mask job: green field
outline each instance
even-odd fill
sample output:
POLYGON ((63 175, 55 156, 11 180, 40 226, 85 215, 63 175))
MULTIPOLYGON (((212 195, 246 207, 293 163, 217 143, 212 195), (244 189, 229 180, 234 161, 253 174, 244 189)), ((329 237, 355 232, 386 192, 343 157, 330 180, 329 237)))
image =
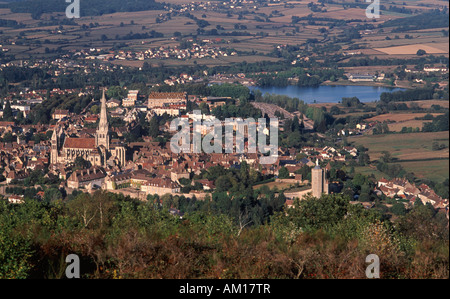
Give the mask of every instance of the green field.
POLYGON ((399 163, 405 170, 409 172, 413 172, 417 177, 422 178, 426 178, 433 181, 437 182, 441 182, 448 178, 449 178, 449 158, 444 160, 419 161, 415 162, 403 162, 399 163))
MULTIPOLYGON (((449 172, 449 131, 443 132, 435 132, 398 134, 376 135, 356 136, 348 139, 356 146, 362 145, 368 149, 368 153, 371 161, 376 161, 381 156, 383 151, 388 151, 395 160, 392 162, 400 164, 407 172, 413 172, 418 178, 425 178, 440 182, 449 177, 448 170, 449 172), (432 151, 432 143, 435 141, 441 144, 445 144, 448 148, 437 151, 432 151)), ((381 174, 378 170, 367 167, 359 169, 354 169, 366 175, 373 173, 378 179, 381 174)))
POLYGON ((370 176, 373 174, 378 181, 380 179, 387 176, 375 168, 372 168, 368 166, 356 166, 355 169, 355 173, 359 173, 364 175, 366 176, 370 176))
POLYGON ((349 142, 353 142, 355 146, 362 145, 369 149, 368 152, 372 161, 376 160, 381 156, 383 151, 387 151, 391 153, 392 157, 402 160, 409 160, 424 159, 448 157, 449 153, 448 148, 440 151, 432 151, 432 144, 434 140, 444 144, 449 145, 449 131, 443 132, 427 132, 400 134, 391 134, 371 135, 357 136, 348 138, 349 142))

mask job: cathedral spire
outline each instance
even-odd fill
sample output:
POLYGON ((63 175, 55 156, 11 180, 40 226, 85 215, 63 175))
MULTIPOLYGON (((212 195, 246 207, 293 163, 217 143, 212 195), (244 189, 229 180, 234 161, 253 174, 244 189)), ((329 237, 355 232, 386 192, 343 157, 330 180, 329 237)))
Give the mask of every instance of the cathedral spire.
POLYGON ((96 138, 97 143, 96 141, 97 146, 103 145, 107 149, 109 149, 109 132, 107 116, 106 104, 105 89, 103 89, 103 92, 101 100, 101 104, 100 119, 97 131, 96 138))
POLYGON ((103 129, 108 128, 107 113, 106 108, 106 104, 105 89, 103 89, 103 93, 101 101, 101 108, 99 125, 99 129, 103 129))

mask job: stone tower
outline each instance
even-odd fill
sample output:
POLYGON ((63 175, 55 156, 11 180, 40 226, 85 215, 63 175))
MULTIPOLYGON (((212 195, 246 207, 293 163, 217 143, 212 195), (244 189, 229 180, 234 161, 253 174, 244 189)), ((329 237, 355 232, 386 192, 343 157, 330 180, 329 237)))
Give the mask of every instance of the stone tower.
POLYGON ((58 135, 57 131, 58 129, 56 126, 53 131, 52 137, 51 140, 51 164, 55 164, 58 163, 58 135))
POLYGON ((320 167, 318 163, 318 160, 316 160, 316 165, 312 170, 311 176, 312 182, 312 195, 317 198, 320 198, 322 194, 329 194, 328 183, 326 179, 326 172, 321 168, 320 167))
POLYGON ((101 105, 100 118, 99 125, 96 132, 96 145, 98 148, 101 144, 102 145, 109 151, 109 131, 108 124, 106 106, 106 102, 105 91, 103 88, 103 93, 101 101, 101 105))

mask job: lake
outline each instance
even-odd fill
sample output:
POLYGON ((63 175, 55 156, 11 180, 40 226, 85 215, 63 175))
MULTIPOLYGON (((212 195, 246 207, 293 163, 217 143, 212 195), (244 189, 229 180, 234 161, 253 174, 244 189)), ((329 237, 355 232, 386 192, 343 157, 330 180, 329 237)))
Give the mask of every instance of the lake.
POLYGON ((290 96, 298 98, 306 103, 337 103, 344 97, 352 97, 356 96, 361 102, 371 102, 379 100, 381 93, 386 92, 391 92, 406 89, 398 88, 381 87, 371 86, 349 86, 339 85, 335 86, 329 85, 321 85, 317 87, 300 87, 293 85, 285 87, 265 87, 249 86, 250 90, 259 89, 263 94, 267 93, 290 96))

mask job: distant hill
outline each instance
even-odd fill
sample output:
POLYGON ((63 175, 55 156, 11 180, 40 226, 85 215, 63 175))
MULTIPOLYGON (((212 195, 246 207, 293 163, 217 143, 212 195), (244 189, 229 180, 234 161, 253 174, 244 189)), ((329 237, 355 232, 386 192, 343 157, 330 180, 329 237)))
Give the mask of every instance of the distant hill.
MULTIPOLYGON (((80 1, 80 10, 81 16, 93 16, 118 12, 128 12, 163 9, 166 4, 156 2, 153 0, 93 0, 83 1, 80 1)), ((33 18, 38 20, 43 13, 60 12, 64 12, 69 4, 61 0, 29 0, 21 1, 5 0, 10 3, 1 4, 1 7, 6 8, 10 8, 12 12, 19 13, 31 13, 33 18)))
POLYGON ((382 24, 382 27, 397 27, 392 30, 392 32, 404 32, 412 30, 426 29, 435 28, 442 28, 449 27, 449 15, 447 11, 434 10, 434 11, 429 12, 409 17, 396 19, 387 21, 382 24))

